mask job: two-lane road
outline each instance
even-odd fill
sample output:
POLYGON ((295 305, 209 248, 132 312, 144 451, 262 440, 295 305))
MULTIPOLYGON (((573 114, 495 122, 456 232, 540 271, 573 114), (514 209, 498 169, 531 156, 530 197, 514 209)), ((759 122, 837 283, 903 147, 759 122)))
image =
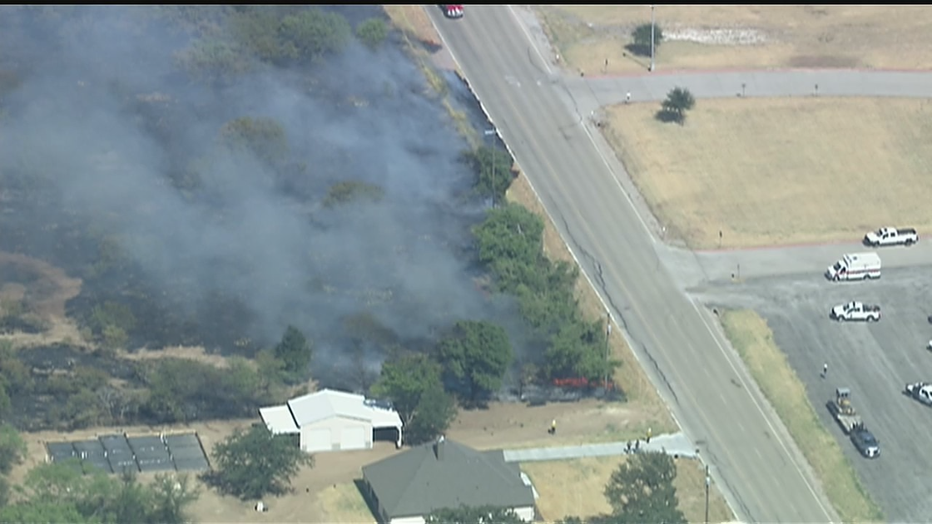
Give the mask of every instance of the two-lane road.
POLYGON ((836 519, 795 445, 707 314, 682 293, 656 255, 654 241, 615 177, 623 168, 613 159, 600 155, 579 115, 574 110, 562 80, 549 74, 508 6, 476 6, 470 6, 463 20, 445 21, 439 10, 428 7, 446 43, 563 235, 614 315, 623 326, 633 347, 685 431, 701 448, 701 453, 712 466, 715 478, 741 520, 760 522, 825 522, 836 519))

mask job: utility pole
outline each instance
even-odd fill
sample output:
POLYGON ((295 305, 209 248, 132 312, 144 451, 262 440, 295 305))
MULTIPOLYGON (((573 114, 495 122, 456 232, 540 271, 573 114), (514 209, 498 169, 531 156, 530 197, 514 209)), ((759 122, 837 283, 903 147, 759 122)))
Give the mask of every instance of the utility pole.
POLYGON ((649 71, 653 73, 655 66, 655 5, 652 4, 651 7, 651 51, 650 64, 649 71))
MULTIPOLYGON (((492 143, 492 151, 491 155, 492 165, 492 186, 491 190, 492 196, 492 208, 494 209, 496 206, 496 194, 497 190, 496 185, 496 169, 495 156, 496 146, 495 142, 493 138, 492 143)), ((494 129, 484 130, 484 136, 489 137, 493 137, 496 135, 496 130, 494 129)))
POLYGON ((708 524, 709 520, 709 503, 710 481, 709 467, 710 466, 706 465, 705 488, 705 523, 708 524))
POLYGON ((610 311, 606 311, 606 329, 605 352, 605 376, 603 386, 606 390, 606 394, 608 391, 609 369, 610 351, 609 338, 612 332, 612 320, 610 311))

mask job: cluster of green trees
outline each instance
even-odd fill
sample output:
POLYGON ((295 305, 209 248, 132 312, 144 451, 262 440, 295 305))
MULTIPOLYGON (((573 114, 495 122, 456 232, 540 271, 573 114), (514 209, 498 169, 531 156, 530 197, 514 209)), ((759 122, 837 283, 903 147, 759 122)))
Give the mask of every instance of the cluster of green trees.
POLYGON ((547 379, 577 377, 595 381, 611 375, 620 363, 606 356, 606 327, 601 321, 591 322, 583 318, 574 295, 579 270, 565 262, 551 262, 543 252, 543 222, 539 217, 520 205, 508 204, 491 210, 484 222, 474 228, 480 260, 492 274, 498 291, 511 294, 518 298, 522 315, 534 331, 536 338, 547 345, 542 370, 547 379))
POLYGON ((223 418, 246 416, 254 413, 256 406, 279 402, 287 396, 289 388, 307 379, 313 346, 297 328, 289 325, 279 343, 272 348, 260 351, 254 362, 238 357, 230 358, 225 368, 187 359, 166 358, 144 363, 139 369, 148 391, 139 409, 147 420, 162 423, 186 422, 208 416, 223 418))
MULTIPOLYGON (((354 32, 346 18, 338 13, 326 11, 316 7, 272 6, 238 6, 223 19, 221 31, 206 31, 187 49, 178 55, 178 63, 193 76, 215 80, 231 78, 251 70, 253 58, 277 66, 286 67, 315 61, 344 49, 354 36, 354 32)), ((357 25, 355 36, 365 45, 376 49, 388 37, 388 27, 381 18, 371 18, 357 25)))
POLYGON ((187 507, 198 498, 199 494, 191 485, 188 476, 156 475, 154 481, 145 485, 141 484, 130 474, 119 477, 110 476, 75 459, 60 463, 44 464, 29 470, 24 482, 13 491, 7 477, 15 465, 21 464, 27 451, 26 443, 12 426, 3 423, 0 427, 0 522, 54 522, 112 524, 128 523, 179 524, 189 521, 186 511, 187 507))
POLYGON ((515 173, 512 167, 512 160, 509 154, 490 146, 482 145, 473 150, 468 150, 463 154, 463 158, 472 168, 476 174, 475 189, 481 196, 493 198, 493 202, 502 202, 506 192, 515 178, 515 173))
POLYGON ((140 484, 133 475, 114 477, 95 470, 85 469, 77 459, 66 462, 41 465, 28 472, 22 491, 16 502, 0 505, 0 522, 51 522, 119 524, 128 522, 159 524, 181 524, 189 521, 186 511, 188 506, 198 498, 199 494, 192 486, 187 476, 176 476, 168 474, 159 474, 151 484, 140 484))
POLYGON ((397 350, 383 363, 380 376, 371 389, 374 396, 391 400, 405 425, 406 443, 415 444, 430 441, 444 431, 457 415, 455 397, 467 406, 481 405, 492 393, 501 387, 503 377, 513 361, 513 351, 507 334, 502 327, 488 321, 460 321, 455 324, 438 343, 431 354, 408 352, 397 350))

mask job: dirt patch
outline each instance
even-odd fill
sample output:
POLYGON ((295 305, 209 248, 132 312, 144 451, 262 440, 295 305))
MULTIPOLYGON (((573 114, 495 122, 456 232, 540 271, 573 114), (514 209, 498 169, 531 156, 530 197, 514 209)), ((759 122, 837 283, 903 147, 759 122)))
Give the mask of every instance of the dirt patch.
POLYGON ((932 131, 926 101, 909 99, 809 98, 701 100, 683 126, 659 123, 654 117, 658 104, 623 104, 607 108, 608 124, 602 128, 656 217, 666 226, 668 235, 685 241, 692 248, 744 247, 859 239, 867 231, 892 222, 924 229, 932 228, 927 177, 932 155, 924 140, 932 131))
MULTIPOLYGON (((139 351, 130 353, 121 353, 119 358, 135 361, 153 360, 167 358, 173 358, 198 361, 219 368, 225 368, 229 367, 229 359, 221 355, 207 353, 204 347, 200 346, 170 346, 159 349, 143 349, 139 351)), ((255 362, 251 360, 245 360, 250 365, 255 366, 255 362)))
POLYGON ((723 327, 736 351, 740 354, 755 380, 784 423, 808 461, 815 471, 835 509, 844 522, 874 522, 883 520, 879 507, 871 500, 838 443, 823 426, 808 399, 805 387, 787 361, 785 356, 775 344, 771 330, 764 319, 752 311, 727 311, 721 317, 723 327))
POLYGON ((4 281, 0 283, 0 304, 20 304, 23 314, 35 316, 47 328, 41 333, 36 334, 20 333, 0 334, 0 339, 12 342, 15 347, 28 347, 43 346, 67 341, 71 344, 80 345, 84 344, 77 324, 66 316, 66 303, 81 292, 82 280, 70 277, 63 270, 46 262, 20 254, 0 252, 0 275, 4 275, 4 281))
POLYGON ((491 403, 488 409, 462 411, 446 433, 447 437, 478 449, 546 447, 583 444, 588 443, 624 441, 643 434, 652 422, 642 411, 625 403, 607 403, 592 399, 575 402, 557 403, 529 407, 519 403, 491 403), (557 420, 558 430, 554 436, 547 433, 553 420, 557 420))
MULTIPOLYGON (((604 489, 614 471, 628 459, 624 456, 576 459, 565 461, 535 462, 521 464, 522 470, 527 473, 540 496, 537 502, 538 508, 544 521, 553 522, 569 516, 591 517, 610 512, 611 508, 604 496, 604 489)), ((689 522, 703 522, 705 518, 705 478, 704 469, 698 461, 687 459, 676 459, 677 475, 675 482, 680 507, 689 522)), ((724 501, 713 488, 710 492, 709 522, 725 522, 733 518, 724 501)))
POLYGON ((426 53, 435 67, 448 70, 457 70, 455 61, 449 51, 444 47, 440 36, 425 9, 439 8, 434 5, 382 5, 394 26, 402 31, 410 46, 426 53))
MULTIPOLYGON (((715 6, 664 5, 655 7, 654 16, 667 37, 655 52, 656 64, 659 69, 720 69, 798 67, 849 67, 911 69, 932 69, 932 57, 926 52, 929 33, 932 29, 932 7, 926 6, 764 6, 759 5, 715 6)), ((636 56, 625 49, 634 26, 651 22, 651 10, 649 5, 562 5, 538 8, 538 12, 546 31, 568 67, 591 74, 614 74, 648 69, 649 57, 636 56)))
MULTIPOLYGON (((609 341, 613 357, 623 362, 614 377, 615 382, 621 387, 627 396, 629 408, 642 414, 645 421, 652 424, 655 431, 666 432, 677 431, 668 409, 660 398, 657 391, 644 372, 634 354, 627 345, 623 337, 615 335, 609 341)), ((544 223, 543 241, 545 254, 552 260, 577 264, 569 250, 525 176, 519 175, 512 184, 507 193, 508 200, 520 204, 540 216, 544 223)), ((576 296, 583 314, 588 320, 605 319, 605 310, 597 293, 582 275, 577 281, 576 296)), ((616 324, 614 333, 622 333, 616 324)))

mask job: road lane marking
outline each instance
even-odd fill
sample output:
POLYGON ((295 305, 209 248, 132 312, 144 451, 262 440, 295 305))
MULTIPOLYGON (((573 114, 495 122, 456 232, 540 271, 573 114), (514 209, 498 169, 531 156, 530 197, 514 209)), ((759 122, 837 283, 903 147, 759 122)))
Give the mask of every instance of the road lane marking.
POLYGON ((806 486, 829 521, 832 521, 832 516, 823 503, 821 498, 811 484, 798 463, 794 454, 790 452, 783 439, 776 429, 750 389, 742 374, 738 370, 727 351, 720 342, 718 337, 711 327, 700 309, 694 300, 689 300, 706 329, 712 337, 716 345, 741 383, 744 387, 756 408, 764 419, 773 436, 789 458, 794 467, 806 485, 806 486))
MULTIPOLYGON (((732 464, 739 463, 732 454, 728 447, 720 444, 722 440, 716 430, 716 425, 711 423, 705 411, 701 409, 696 409, 693 414, 700 418, 706 427, 706 431, 711 438, 721 446, 720 454, 729 457, 732 464)), ((582 269, 582 273, 591 287, 595 290, 601 303, 606 310, 612 310, 602 295, 602 291, 593 282, 577 256, 573 247, 563 238, 564 242, 577 265, 582 269)), ((632 303, 629 308, 639 319, 654 347, 660 346, 656 332, 650 323, 645 322, 645 316, 641 311, 640 307, 632 303)), ((523 113, 517 109, 509 97, 502 95, 499 99, 508 105, 516 115, 515 119, 524 125, 525 129, 533 129, 523 117, 523 113)), ((534 133, 529 133, 528 140, 539 151, 547 151, 538 142, 534 133)), ((745 498, 754 499, 758 507, 765 507, 757 493, 745 493, 745 498)), ((671 408, 669 402, 665 402, 665 406, 680 429, 684 427, 679 421, 671 408)), ((537 158, 553 172, 557 172, 552 163, 539 154, 537 158)), ((617 281, 628 296, 635 296, 623 281, 617 281)), ((741 471, 732 469, 732 473, 741 480, 747 483, 745 476, 741 471)), ((635 347, 626 331, 621 329, 629 348, 635 347)), ((579 226, 587 231, 591 237, 595 237, 584 220, 579 226)), ((647 368, 636 352, 631 350, 642 369, 647 368)), ((530 186, 538 199, 542 202, 529 177, 525 174, 530 186)), ((681 377, 677 369, 671 367, 670 372, 677 379, 681 377)), ((734 514, 739 514, 735 508, 746 506, 729 504, 734 514)), ((559 186, 560 177, 552 177, 559 186)), ((715 467, 715 477, 719 474, 718 467, 715 467)), ((521 164, 512 152, 520 169, 521 164)), ((724 482, 719 482, 719 486, 727 486, 724 482)), ((620 311, 614 310, 615 315, 619 315, 620 311)), ((545 204, 544 210, 550 216, 545 204)), ((653 388, 658 389, 656 385, 652 382, 653 388)), ((557 223, 551 216, 551 222, 557 223)), ((707 446, 712 442, 707 442, 707 446)))
POLYGON ((544 57, 537 45, 525 26, 521 22, 512 5, 507 5, 507 7, 515 21, 515 22, 521 29, 533 49, 541 61, 548 74, 552 74, 553 73, 548 61, 544 57))
MULTIPOLYGON (((590 143, 592 143, 603 162, 609 170, 612 175, 615 182, 619 187, 622 191, 622 193, 628 201, 632 206, 633 211, 634 209, 635 214, 641 222, 642 226, 649 232, 649 230, 644 222, 642 217, 638 214, 636 209, 622 186, 615 176, 614 171, 594 142, 593 138, 588 129, 584 127, 583 128, 590 140, 590 143)), ((586 270, 581 271, 589 284, 596 292, 599 299, 603 306, 608 310, 610 309, 599 288, 594 283, 586 270)), ((646 329, 655 343, 657 342, 657 338, 652 328, 649 327, 650 323, 644 323, 644 318, 639 309, 636 305, 633 309, 634 309, 637 315, 637 316, 641 318, 642 324, 646 329)), ((580 262, 572 246, 564 240, 564 242, 567 246, 570 253, 577 265, 581 267, 585 267, 580 262)), ((545 202, 541 198, 539 193, 531 182, 530 177, 527 177, 527 180, 533 192, 540 202, 545 202)), ((441 39, 450 52, 454 60, 459 63, 451 49, 449 45, 447 45, 445 40, 443 36, 438 27, 437 29, 441 39)), ((680 423, 675 414, 669 405, 666 406, 672 417, 679 427, 683 427, 684 426, 680 423)), ((705 415, 701 410, 698 410, 696 414, 706 422, 706 426, 711 427, 715 427, 708 424, 708 420, 705 415)), ((632 351, 632 353, 643 369, 645 367, 639 356, 636 352, 632 351)), ((631 341, 626 332, 623 329, 622 332, 630 347, 634 347, 631 343, 631 341)), ((625 292, 631 295, 630 291, 624 283, 625 282, 620 282, 621 286, 624 288, 625 292)), ((548 215, 553 223, 556 223, 550 213, 544 205, 544 210, 548 215)), ((760 408, 757 404, 753 396, 751 398, 760 413, 763 415, 763 413, 760 408)), ((825 513, 824 508, 821 503, 818 497, 815 497, 817 502, 820 506, 825 513)), ((707 330, 711 331, 709 327, 706 323, 704 319, 702 319, 705 326, 707 330)), ((506 102, 512 107, 513 111, 516 107, 509 101, 506 102)), ((723 351, 720 344, 719 345, 718 340, 716 337, 716 345, 723 351)), ((731 455, 726 448, 724 451, 726 455, 731 455)), ((806 483, 812 493, 812 488, 807 481, 806 483)), ((550 164, 551 171, 553 171, 553 165, 548 162, 545 163, 550 164)), ((786 449, 783 445, 782 441, 780 441, 781 445, 786 453, 786 449)), ((799 469, 794 460, 794 466, 796 466, 799 473, 799 469)), ((729 359, 729 363, 734 369, 734 366, 729 359)), ((696 308, 696 304, 691 302, 694 308, 696 308)), ((765 415, 765 421, 770 424, 765 415)), ((520 117, 520 113, 518 111, 519 119, 523 121, 520 117)), ((710 430, 709 432, 714 434, 714 430, 710 430)), ((530 139, 536 143, 537 141, 532 138, 530 139)), ((517 157, 513 151, 512 153, 513 156, 517 157)), ((732 508, 733 511, 737 512, 733 506, 732 508)), ((760 455, 760 451, 757 449, 758 455, 760 455)), ((735 471, 740 476, 744 476, 739 473, 735 471)), ((434 22, 431 16, 431 18, 432 24, 434 22)), ((714 333, 712 333, 713 338, 715 338, 714 333)), ((672 372, 676 373, 675 368, 672 372)), ((507 100, 507 96, 503 98, 507 100)), ((655 389, 658 386, 654 385, 655 389)), ((518 163, 519 167, 520 169, 520 163, 518 163)), ((726 356, 726 360, 728 360, 727 355, 726 356)), ((527 35, 526 31, 523 32, 527 35)), ((806 481, 805 477, 802 478, 806 481)), ((530 135, 533 137, 533 134, 530 135)), ((732 506, 732 504, 728 504, 732 506)), ((590 235, 591 237, 591 230, 590 235)), ((698 308, 697 311, 698 314, 698 308)))

